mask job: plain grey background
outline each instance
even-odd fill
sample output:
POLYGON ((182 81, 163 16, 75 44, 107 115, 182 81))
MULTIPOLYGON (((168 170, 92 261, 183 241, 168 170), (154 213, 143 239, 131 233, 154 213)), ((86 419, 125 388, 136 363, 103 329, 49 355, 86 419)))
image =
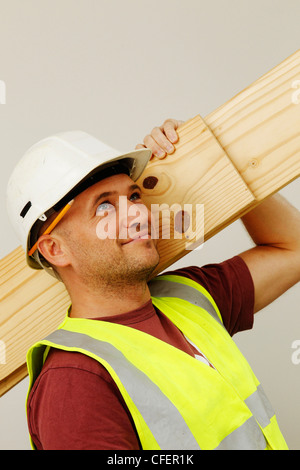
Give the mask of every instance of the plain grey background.
MULTIPOLYGON (((300 43, 300 0, 124 0, 0 0, 0 79, 6 83, 6 104, 0 104, 0 156, 1 160, 0 185, 0 259, 20 244, 8 222, 5 205, 6 184, 13 167, 26 150, 37 141, 56 132, 80 129, 90 133, 114 147, 123 151, 133 149, 152 128, 170 117, 186 120, 200 114, 204 117, 297 50, 300 43)), ((300 323, 299 314, 300 290, 298 284, 257 315, 254 330, 237 335, 235 339, 261 381, 276 411, 280 425, 290 448, 300 450, 300 411, 299 406, 300 366, 292 363, 292 343, 300 338, 300 323)), ((26 379, 0 399, 0 449, 29 449, 25 412, 25 403, 28 381, 26 379)), ((252 244, 241 223, 237 221, 204 245, 203 249, 189 254, 174 266, 197 265, 221 261, 249 248, 252 244)), ((300 181, 297 180, 280 192, 300 210, 300 181)), ((1 315, 0 311, 0 340, 1 336, 1 315)))

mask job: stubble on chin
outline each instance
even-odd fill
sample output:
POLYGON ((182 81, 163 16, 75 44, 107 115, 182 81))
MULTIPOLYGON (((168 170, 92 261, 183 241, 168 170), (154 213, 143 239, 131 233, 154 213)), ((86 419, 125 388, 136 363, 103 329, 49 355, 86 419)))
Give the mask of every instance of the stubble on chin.
MULTIPOLYGON (((126 289, 126 286, 130 286, 139 285, 148 282, 152 274, 159 262, 159 254, 156 247, 149 248, 152 252, 139 255, 134 249, 124 256, 123 246, 113 254, 106 249, 101 250, 96 258, 86 253, 80 263, 80 276, 84 283, 94 290, 105 289, 107 293, 111 291, 117 292, 126 289)), ((81 256, 84 254, 81 251, 81 256)))

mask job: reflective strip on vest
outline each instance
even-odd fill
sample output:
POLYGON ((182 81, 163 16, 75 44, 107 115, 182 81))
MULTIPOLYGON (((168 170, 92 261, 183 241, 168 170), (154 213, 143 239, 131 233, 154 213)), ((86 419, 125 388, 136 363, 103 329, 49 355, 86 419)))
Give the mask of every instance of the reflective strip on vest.
MULTIPOLYGON (((178 410, 168 398, 144 373, 133 365, 119 350, 109 343, 97 340, 87 335, 59 329, 45 339, 54 345, 90 352, 106 361, 114 369, 142 416, 161 449, 168 450, 200 450, 198 443, 178 410)), ((241 426, 225 437, 215 450, 266 450, 267 444, 264 435, 256 421, 256 410, 266 420, 267 415, 261 404, 260 393, 258 390, 247 399, 251 406, 251 411, 254 415, 241 426)))
POLYGON ((260 425, 260 426, 264 428, 270 424, 270 420, 275 414, 275 413, 261 385, 259 385, 256 391, 245 400, 246 404, 260 425))
MULTIPOLYGON (((148 284, 151 294, 155 297, 170 297, 182 299, 204 309, 216 320, 223 325, 213 305, 206 296, 197 289, 188 285, 178 282, 170 281, 159 277, 148 284)), ((265 427, 270 424, 270 420, 275 414, 275 413, 261 385, 259 385, 256 391, 244 401, 261 427, 265 427)), ((247 427, 247 432, 251 432, 250 425, 247 421, 245 424, 245 430, 247 427)), ((252 431, 254 428, 252 425, 252 431)), ((220 445, 222 446, 223 442, 220 445)))
POLYGON ((267 444, 264 436, 254 417, 252 416, 241 426, 225 437, 219 445, 215 450, 266 450, 267 444))
POLYGON ((138 409, 161 449, 170 450, 200 450, 199 446, 193 435, 176 407, 144 373, 133 365, 119 350, 109 343, 97 340, 84 334, 71 332, 66 330, 57 330, 45 339, 52 343, 67 347, 74 347, 88 351, 103 359, 112 366, 138 409), (165 432, 167 428, 170 432, 165 432), (155 408, 156 412, 152 412, 155 408))
POLYGON ((159 279, 149 282, 148 285, 152 296, 157 297, 168 297, 179 298, 187 301, 191 303, 196 306, 200 307, 205 310, 218 322, 223 325, 213 305, 205 295, 198 290, 193 287, 177 282, 168 281, 163 279, 159 279))

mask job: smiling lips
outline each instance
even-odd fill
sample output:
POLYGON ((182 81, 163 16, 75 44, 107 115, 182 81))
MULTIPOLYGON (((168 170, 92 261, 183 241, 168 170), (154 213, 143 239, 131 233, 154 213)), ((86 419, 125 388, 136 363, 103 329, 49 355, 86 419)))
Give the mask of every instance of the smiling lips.
MULTIPOLYGON (((148 227, 142 227, 142 230, 136 232, 132 234, 129 235, 133 235, 128 239, 122 244, 128 244, 136 241, 143 240, 147 240, 151 239, 151 236, 150 236, 148 227)), ((133 229, 131 227, 129 230, 130 233, 130 229, 132 230, 133 229)))

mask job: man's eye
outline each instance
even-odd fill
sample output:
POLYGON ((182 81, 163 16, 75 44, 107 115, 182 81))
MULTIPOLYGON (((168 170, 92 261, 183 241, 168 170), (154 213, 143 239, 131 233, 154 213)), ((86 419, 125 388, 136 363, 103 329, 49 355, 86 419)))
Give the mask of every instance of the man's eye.
POLYGON ((137 192, 134 193, 130 196, 130 200, 139 200, 141 199, 141 195, 137 192))
POLYGON ((103 213, 109 211, 113 209, 113 206, 110 202, 106 201, 105 201, 98 205, 98 206, 96 210, 96 215, 103 215, 103 213))

